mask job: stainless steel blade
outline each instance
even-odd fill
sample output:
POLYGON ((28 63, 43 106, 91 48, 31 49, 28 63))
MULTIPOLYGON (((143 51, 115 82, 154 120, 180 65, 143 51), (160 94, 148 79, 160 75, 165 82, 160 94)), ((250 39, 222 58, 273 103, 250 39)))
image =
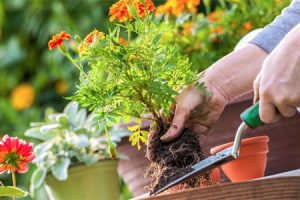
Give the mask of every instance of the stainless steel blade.
POLYGON ((151 195, 156 195, 164 191, 169 188, 178 184, 198 174, 200 174, 212 169, 225 163, 235 159, 237 157, 236 156, 232 154, 232 146, 223 150, 218 153, 207 158, 197 163, 192 166, 192 171, 186 174, 172 182, 168 184, 151 195))

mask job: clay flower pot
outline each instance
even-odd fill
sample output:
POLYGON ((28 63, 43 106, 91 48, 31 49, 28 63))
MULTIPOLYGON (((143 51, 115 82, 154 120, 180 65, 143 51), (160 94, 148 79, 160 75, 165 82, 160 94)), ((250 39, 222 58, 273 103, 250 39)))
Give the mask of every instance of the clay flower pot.
MULTIPOLYGON (((248 138, 242 140, 240 152, 240 157, 237 159, 221 166, 222 170, 229 179, 233 182, 239 182, 257 178, 263 177, 265 172, 267 161, 267 154, 269 150, 268 146, 269 138, 268 136, 260 136, 256 137, 248 138)), ((211 150, 211 154, 215 154, 228 147, 233 145, 233 141, 213 148, 211 150)))

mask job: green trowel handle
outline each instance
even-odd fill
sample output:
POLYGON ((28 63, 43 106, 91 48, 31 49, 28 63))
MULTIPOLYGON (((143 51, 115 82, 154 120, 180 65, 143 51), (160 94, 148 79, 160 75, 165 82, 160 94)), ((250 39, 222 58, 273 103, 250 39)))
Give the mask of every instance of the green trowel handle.
POLYGON ((261 120, 259 114, 259 102, 258 102, 252 106, 244 111, 240 116, 243 121, 247 124, 247 126, 253 129, 257 128, 256 127, 264 125, 264 124, 261 120))
MULTIPOLYGON (((265 124, 261 121, 259 114, 259 102, 258 102, 252 106, 244 111, 240 116, 243 121, 247 124, 247 126, 253 129, 258 128, 256 127, 261 126, 265 124)), ((297 110, 300 114, 300 107, 298 107, 297 110)))

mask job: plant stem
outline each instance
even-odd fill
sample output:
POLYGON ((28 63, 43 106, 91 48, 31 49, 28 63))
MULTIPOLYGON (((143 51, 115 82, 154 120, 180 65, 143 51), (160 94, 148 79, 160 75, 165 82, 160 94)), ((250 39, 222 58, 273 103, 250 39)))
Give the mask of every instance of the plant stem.
POLYGON ((117 152, 113 144, 112 144, 110 136, 107 129, 107 126, 104 126, 105 132, 107 139, 109 147, 109 152, 112 159, 115 159, 117 155, 117 152))
POLYGON ((204 0, 203 3, 204 3, 206 15, 209 15, 210 13, 210 0, 204 0))
MULTIPOLYGON (((16 176, 14 171, 12 171, 12 178, 13 186, 16 187, 16 176)), ((16 198, 17 197, 13 196, 13 200, 16 200, 16 198)))

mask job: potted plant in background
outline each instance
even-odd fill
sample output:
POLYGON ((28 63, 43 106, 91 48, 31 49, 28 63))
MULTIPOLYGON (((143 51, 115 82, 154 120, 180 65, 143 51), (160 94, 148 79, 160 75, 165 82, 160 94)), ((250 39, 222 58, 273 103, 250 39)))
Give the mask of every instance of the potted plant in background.
MULTIPOLYGON (((125 122, 135 117, 135 125, 127 128, 131 131, 130 141, 140 149, 142 144, 147 142, 149 132, 140 128, 144 119, 152 121, 151 130, 155 133, 149 149, 151 164, 152 190, 154 191, 170 180, 181 174, 191 170, 191 166, 205 157, 199 144, 197 135, 188 130, 175 142, 166 144, 161 142, 159 138, 167 129, 169 125, 170 106, 175 103, 174 98, 182 87, 188 85, 194 85, 203 93, 207 92, 203 83, 194 82, 197 80, 196 74, 191 68, 191 64, 188 58, 180 53, 179 47, 175 44, 166 45, 162 41, 162 35, 166 32, 173 30, 165 23, 155 23, 150 13, 155 9, 151 0, 141 0, 129 1, 121 0, 110 7, 110 21, 115 20, 119 22, 107 35, 95 29, 83 41, 77 36, 79 58, 73 58, 63 40, 70 40, 70 35, 65 32, 55 35, 49 42, 49 49, 58 48, 74 65, 80 72, 79 82, 73 99, 94 112, 99 123, 104 126, 108 142, 111 138, 107 130, 110 123, 116 123, 125 122), (128 34, 126 43, 120 41, 120 35, 122 31, 128 34), (146 113, 152 113, 151 117, 146 117, 146 113), (185 141, 185 147, 179 146, 185 141), (173 152, 177 156, 171 157, 173 152), (159 111, 164 110, 164 115, 159 111), (104 73, 105 79, 101 79, 104 73)), ((195 178, 182 184, 182 188, 197 187, 210 182, 209 174, 195 178)), ((111 148, 110 154, 114 157, 115 151, 111 148)))
MULTIPOLYGON (((103 134, 103 131, 95 120, 95 114, 87 114, 87 110, 79 107, 78 103, 72 102, 67 105, 62 113, 48 113, 46 122, 31 123, 32 128, 26 131, 25 135, 41 141, 35 148, 36 155, 37 155, 35 163, 37 167, 32 176, 31 183, 31 189, 32 193, 37 189, 44 186, 50 199, 62 200, 67 199, 119 199, 119 180, 117 172, 117 159, 111 159, 109 153, 109 147, 108 142, 103 134)), ((111 130, 111 145, 115 146, 128 131, 122 132, 118 131, 118 134, 114 134, 115 130, 111 130)))

